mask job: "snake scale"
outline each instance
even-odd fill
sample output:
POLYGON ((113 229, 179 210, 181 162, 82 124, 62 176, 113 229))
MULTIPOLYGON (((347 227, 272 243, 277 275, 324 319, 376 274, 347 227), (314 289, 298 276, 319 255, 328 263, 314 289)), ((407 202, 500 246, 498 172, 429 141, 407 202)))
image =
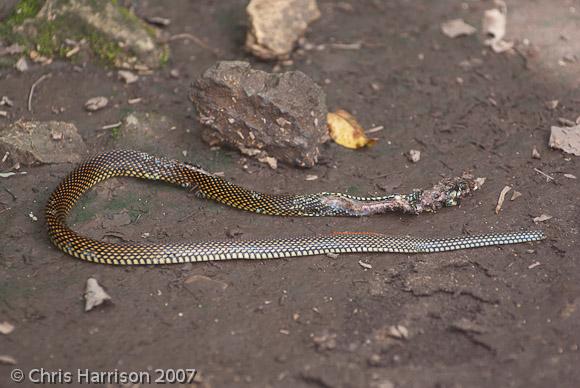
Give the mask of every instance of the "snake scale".
MULTIPOLYGON (((273 195, 256 192, 233 184, 195 165, 131 150, 115 150, 98 155, 81 164, 66 176, 51 195, 46 208, 46 218, 50 239, 61 250, 75 257, 92 262, 117 265, 164 264, 235 259, 269 259, 335 253, 378 252, 411 253, 428 253, 536 241, 545 238, 542 231, 529 231, 456 237, 439 239, 396 237, 375 233, 342 232, 323 235, 277 239, 209 241, 158 244, 152 243, 112 243, 94 240, 77 234, 66 225, 66 218, 77 201, 86 191, 99 182, 111 177, 126 176, 168 182, 194 191, 201 197, 214 200, 233 207, 262 214, 285 216, 341 216, 354 215, 336 204, 336 199, 350 200, 368 206, 403 196, 393 195, 377 197, 357 197, 339 193, 323 193, 300 195, 273 195)), ((453 198, 461 196, 461 187, 451 193, 453 198)))

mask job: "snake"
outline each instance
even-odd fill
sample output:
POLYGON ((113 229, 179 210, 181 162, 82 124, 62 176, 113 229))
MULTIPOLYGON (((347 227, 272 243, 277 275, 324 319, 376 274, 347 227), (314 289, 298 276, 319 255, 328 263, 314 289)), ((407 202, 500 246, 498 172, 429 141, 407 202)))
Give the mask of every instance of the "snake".
MULTIPOLYGON (((67 225, 67 217, 81 196, 99 182, 112 177, 132 177, 170 183, 195 192, 199 197, 213 200, 232 207, 261 214, 279 216, 360 216, 366 214, 359 209, 369 209, 395 201, 402 201, 419 206, 422 192, 417 190, 409 194, 393 194, 371 197, 360 197, 347 194, 326 192, 311 194, 267 194, 248 189, 230 182, 218 175, 210 173, 198 165, 164 157, 159 157, 140 151, 120 149, 101 153, 77 165, 58 185, 49 198, 46 206, 45 215, 50 240, 58 249, 77 258, 90 262, 115 265, 151 265, 241 259, 270 259, 329 254, 381 252, 409 254, 443 252, 463 249, 538 241, 546 238, 542 231, 521 231, 475 235, 464 235, 448 238, 421 238, 406 236, 394 236, 371 232, 336 232, 327 234, 265 239, 238 239, 159 243, 111 242, 95 240, 78 234, 67 225)), ((444 206, 453 206, 470 190, 464 183, 451 186, 444 206)))

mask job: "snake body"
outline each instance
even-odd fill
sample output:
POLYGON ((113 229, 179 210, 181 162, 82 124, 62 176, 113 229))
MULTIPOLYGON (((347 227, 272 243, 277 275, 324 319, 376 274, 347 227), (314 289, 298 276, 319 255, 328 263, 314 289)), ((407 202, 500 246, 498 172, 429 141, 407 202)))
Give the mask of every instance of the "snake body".
POLYGON ((336 204, 328 198, 352 200, 371 206, 397 196, 358 197, 337 193, 323 193, 300 195, 273 195, 256 192, 233 184, 193 164, 154 156, 141 152, 129 150, 115 150, 98 155, 81 164, 66 176, 51 195, 46 208, 46 218, 50 239, 61 250, 75 257, 92 262, 117 265, 164 264, 236 259, 268 259, 336 253, 374 252, 423 253, 439 252, 496 245, 511 244, 541 240, 545 235, 540 231, 529 231, 434 239, 389 236, 377 233, 342 232, 324 235, 276 239, 251 240, 201 241, 196 242, 156 244, 152 243, 112 243, 94 240, 77 234, 66 225, 66 218, 78 199, 95 184, 108 178, 124 176, 169 182, 197 192, 200 197, 214 200, 233 207, 262 214, 286 216, 335 216, 354 215, 336 204))

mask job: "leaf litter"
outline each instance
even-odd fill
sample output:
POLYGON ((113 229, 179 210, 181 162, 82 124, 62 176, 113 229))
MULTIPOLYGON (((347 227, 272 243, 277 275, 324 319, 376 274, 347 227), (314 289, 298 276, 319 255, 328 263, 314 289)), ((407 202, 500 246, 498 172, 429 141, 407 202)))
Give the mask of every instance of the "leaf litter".
POLYGON ((334 142, 344 147, 352 149, 357 149, 374 145, 378 139, 367 137, 363 128, 351 114, 344 110, 340 109, 333 112, 328 113, 327 118, 330 137, 332 138, 334 142))
POLYGON ((91 311, 95 307, 100 305, 107 301, 111 301, 111 298, 106 292, 99 284, 95 278, 89 278, 86 284, 86 288, 84 296, 85 300, 85 312, 91 311))

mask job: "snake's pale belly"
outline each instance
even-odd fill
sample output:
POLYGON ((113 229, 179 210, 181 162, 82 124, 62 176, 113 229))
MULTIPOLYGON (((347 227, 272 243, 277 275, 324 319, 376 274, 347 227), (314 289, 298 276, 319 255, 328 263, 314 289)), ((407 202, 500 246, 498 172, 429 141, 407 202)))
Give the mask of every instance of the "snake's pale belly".
POLYGON ((338 193, 324 193, 300 195, 272 195, 255 192, 233 184, 194 165, 130 150, 116 150, 99 155, 81 164, 62 181, 50 197, 46 210, 46 217, 50 238, 59 249, 80 259, 105 264, 127 265, 148 264, 164 264, 236 259, 271 259, 334 253, 386 252, 397 253, 428 253, 536 241, 545 238, 542 231, 530 231, 464 236, 440 239, 431 239, 407 237, 396 237, 375 233, 341 232, 323 235, 276 239, 254 240, 217 240, 182 243, 152 244, 136 243, 111 243, 90 239, 74 232, 66 225, 66 218, 78 199, 95 184, 110 177, 127 176, 168 182, 196 191, 199 196, 217 201, 236 208, 268 215, 293 216, 337 216, 352 215, 326 199, 339 197, 371 205, 397 196, 356 197, 338 193))

